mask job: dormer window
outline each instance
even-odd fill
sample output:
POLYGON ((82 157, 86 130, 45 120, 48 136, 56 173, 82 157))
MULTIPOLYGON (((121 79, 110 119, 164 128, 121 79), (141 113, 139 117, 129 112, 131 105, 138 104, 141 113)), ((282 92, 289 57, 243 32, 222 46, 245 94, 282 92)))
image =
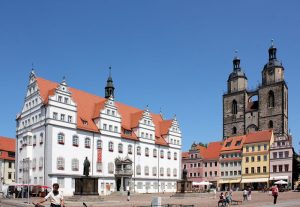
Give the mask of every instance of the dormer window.
POLYGON ((241 142, 242 141, 237 141, 235 146, 240 146, 241 142))
POLYGON ((227 142, 225 146, 226 147, 230 147, 231 146, 231 142, 227 142))
POLYGON ((83 121, 83 125, 88 125, 88 122, 84 120, 83 121))
POLYGON ((132 133, 132 131, 128 130, 124 130, 124 134, 129 135, 133 134, 132 133))

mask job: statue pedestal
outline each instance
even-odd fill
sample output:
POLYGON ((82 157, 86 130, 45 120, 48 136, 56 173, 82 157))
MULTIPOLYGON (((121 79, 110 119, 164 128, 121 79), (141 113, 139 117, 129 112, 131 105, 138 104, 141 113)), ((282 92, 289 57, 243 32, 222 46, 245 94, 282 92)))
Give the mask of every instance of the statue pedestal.
POLYGON ((182 181, 177 181, 177 193, 188 193, 192 192, 192 181, 184 180, 180 180, 182 181))
POLYGON ((83 176, 81 177, 75 178, 75 190, 74 195, 99 195, 98 190, 98 178, 92 177, 83 176))

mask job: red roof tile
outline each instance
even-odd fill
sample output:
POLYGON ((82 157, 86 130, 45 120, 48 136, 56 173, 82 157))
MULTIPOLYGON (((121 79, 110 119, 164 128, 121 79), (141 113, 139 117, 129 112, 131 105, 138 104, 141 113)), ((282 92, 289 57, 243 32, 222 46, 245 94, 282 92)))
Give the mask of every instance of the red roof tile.
POLYGON ((16 148, 15 150, 16 146, 16 139, 12 138, 8 138, 6 137, 0 136, 0 150, 3 151, 15 152, 16 148))
POLYGON ((221 142, 213 142, 209 143, 206 149, 203 154, 203 158, 207 160, 212 160, 219 159, 220 152, 222 147, 223 142, 219 141, 221 142))
POLYGON ((182 158, 188 158, 189 156, 189 152, 182 152, 182 158))
MULTIPOLYGON (((104 106, 106 99, 74 88, 68 87, 68 88, 71 93, 73 101, 77 104, 77 128, 81 129, 95 132, 99 132, 99 130, 92 119, 99 117, 100 111, 104 106), (86 120, 86 123, 82 122, 86 120)), ((129 130, 136 127, 139 120, 140 120, 143 110, 138 109, 124 104, 119 102, 115 102, 122 119, 122 128, 129 130)), ((151 114, 152 118, 155 125, 156 144, 163 145, 167 146, 168 144, 162 136, 163 135, 167 134, 173 120, 163 120, 159 114, 151 114)), ((37 77, 37 83, 40 91, 40 95, 43 100, 44 104, 47 104, 49 96, 53 96, 56 88, 60 85, 59 84, 39 77, 37 77)), ((122 137, 125 138, 136 140, 138 139, 133 131, 132 136, 128 135, 122 134, 122 137)))
POLYGON ((250 133, 246 135, 246 140, 245 138, 244 144, 256 143, 259 142, 270 142, 271 139, 273 135, 273 131, 271 130, 265 130, 263 131, 258 131, 251 133, 250 133))
POLYGON ((245 141, 246 137, 246 135, 242 135, 242 136, 229 137, 228 139, 224 140, 224 141, 223 145, 221 149, 221 153, 225 151, 233 151, 242 149, 244 141, 245 141), (240 142, 239 146, 236 146, 237 142, 239 142, 240 140, 240 142), (229 146, 226 144, 230 143, 230 146, 229 146))

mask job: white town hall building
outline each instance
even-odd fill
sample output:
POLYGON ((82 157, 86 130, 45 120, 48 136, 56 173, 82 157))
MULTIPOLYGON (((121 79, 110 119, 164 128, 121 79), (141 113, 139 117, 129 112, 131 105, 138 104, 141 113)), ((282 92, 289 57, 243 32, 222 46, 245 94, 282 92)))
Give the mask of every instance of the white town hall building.
POLYGON ((83 176, 83 164, 86 156, 90 162, 90 176, 98 179, 98 191, 100 195, 106 195, 112 192, 130 190, 137 193, 176 192, 176 181, 180 179, 181 159, 181 148, 182 142, 180 129, 175 116, 173 120, 164 120, 160 114, 154 114, 149 112, 148 108, 141 110, 115 101, 113 81, 110 74, 105 89, 105 98, 69 87, 64 79, 60 84, 36 76, 33 70, 30 74, 25 100, 21 113, 17 115, 16 170, 17 183, 25 183, 51 186, 57 182, 65 195, 73 195, 75 188, 75 177, 83 176))

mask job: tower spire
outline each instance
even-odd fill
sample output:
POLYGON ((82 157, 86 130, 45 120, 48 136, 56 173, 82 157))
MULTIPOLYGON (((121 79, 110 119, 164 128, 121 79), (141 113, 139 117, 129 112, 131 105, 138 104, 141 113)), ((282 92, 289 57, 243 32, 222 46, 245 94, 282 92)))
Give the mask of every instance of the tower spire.
POLYGON ((276 52, 277 50, 275 46, 274 45, 274 39, 271 39, 271 45, 268 52, 269 52, 269 61, 274 60, 278 59, 276 57, 276 52))
POLYGON ((105 89, 105 98, 110 98, 112 96, 114 99, 114 88, 115 90, 113 83, 112 77, 111 75, 111 71, 112 67, 110 65, 109 68, 109 76, 107 80, 107 83, 105 89))

